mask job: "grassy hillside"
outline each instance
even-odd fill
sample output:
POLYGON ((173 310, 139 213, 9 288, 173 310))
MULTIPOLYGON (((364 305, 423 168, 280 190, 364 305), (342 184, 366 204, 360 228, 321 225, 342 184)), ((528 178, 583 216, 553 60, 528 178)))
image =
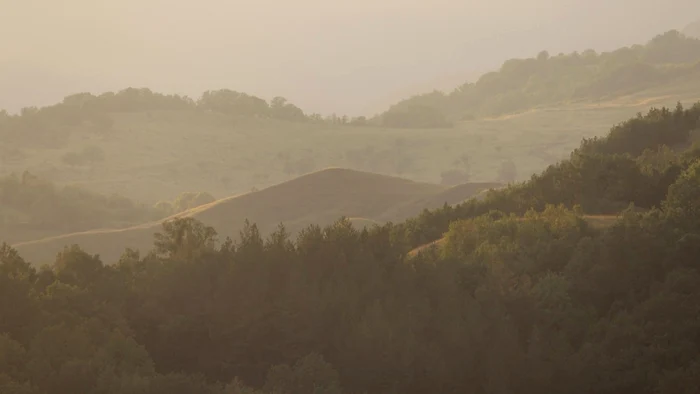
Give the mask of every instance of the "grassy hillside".
POLYGON ((505 182, 499 171, 504 162, 512 161, 516 169, 515 180, 523 180, 565 156, 585 138, 604 135, 612 124, 653 106, 673 106, 678 101, 689 103, 700 99, 700 79, 684 81, 601 102, 584 102, 534 110, 502 117, 458 123, 453 129, 396 129, 368 126, 364 127, 281 121, 272 119, 243 118, 225 114, 185 110, 161 110, 110 113, 108 117, 114 122, 109 130, 96 131, 87 123, 61 131, 41 133, 32 139, 29 131, 22 137, 7 138, 0 149, 1 173, 29 171, 60 185, 78 185, 102 194, 118 193, 139 202, 154 204, 160 200, 172 200, 182 192, 203 191, 220 198, 270 186, 321 168, 340 167, 393 175, 424 182, 441 183, 441 173, 455 169, 468 172, 468 180, 476 182, 505 182), (98 161, 71 164, 65 161, 66 154, 102 151, 98 161), (56 141, 43 146, 38 143, 51 138, 56 141))
POLYGON ((646 45, 637 45, 599 54, 592 50, 552 56, 544 50, 534 58, 507 60, 499 70, 484 74, 474 83, 465 83, 448 94, 438 91, 416 96, 399 102, 375 120, 385 125, 406 128, 431 126, 448 127, 460 120, 497 116, 540 107, 583 101, 607 100, 680 81, 700 78, 700 39, 689 37, 674 30, 653 38, 646 45))
MULTIPOLYGON (((221 236, 236 238, 246 219, 255 223, 263 234, 273 232, 281 222, 292 235, 311 224, 328 225, 343 215, 359 226, 402 220, 425 209, 433 209, 448 203, 460 202, 481 191, 499 184, 468 184, 453 188, 432 184, 415 182, 399 178, 345 169, 331 168, 308 174, 259 191, 246 193, 223 199, 188 210, 175 217, 191 217, 218 229, 221 236)), ((161 224, 166 219, 121 229, 101 229, 68 234, 27 242, 21 242, 14 246, 33 262, 52 260, 56 250, 76 243, 91 252, 100 254, 105 261, 116 261, 127 246, 145 251, 151 248, 153 234, 160 230, 161 224)))
POLYGON ((453 126, 449 128, 434 127, 419 120, 409 121, 410 129, 395 128, 406 124, 383 123, 380 118, 372 119, 308 114, 280 97, 269 101, 225 89, 206 92, 198 99, 158 94, 146 89, 130 89, 96 96, 85 93, 67 97, 63 102, 44 108, 26 108, 17 117, 0 112, 0 175, 28 171, 61 185, 77 185, 105 195, 119 194, 149 206, 161 200, 173 200, 183 192, 207 192, 218 199, 270 186, 322 168, 340 167, 398 176, 422 182, 453 184, 472 182, 505 182, 523 180, 565 157, 585 138, 604 135, 612 124, 653 106, 673 106, 678 101, 688 104, 700 99, 700 42, 669 32, 641 45, 602 54, 590 52, 507 61, 501 70, 484 75, 476 84, 467 84, 447 95, 439 93, 409 98, 388 112, 424 105, 445 112, 453 126), (474 106, 496 106, 497 110, 479 109, 474 106))

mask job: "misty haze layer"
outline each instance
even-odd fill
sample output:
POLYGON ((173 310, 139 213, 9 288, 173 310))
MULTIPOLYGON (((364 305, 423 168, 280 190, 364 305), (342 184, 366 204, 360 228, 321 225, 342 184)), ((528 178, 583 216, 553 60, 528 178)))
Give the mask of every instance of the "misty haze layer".
POLYGON ((639 0, 632 8, 627 0, 568 0, 556 1, 477 0, 469 2, 445 0, 426 2, 414 0, 357 1, 352 4, 306 0, 292 2, 208 0, 178 3, 161 0, 128 0, 105 2, 82 0, 32 0, 16 1, 4 0, 0 20, 0 107, 15 111, 24 106, 50 104, 71 93, 82 91, 98 92, 140 85, 159 91, 197 96, 206 89, 228 88, 268 98, 282 94, 309 112, 359 114, 375 113, 397 99, 432 88, 449 89, 513 57, 531 56, 544 48, 553 53, 591 48, 605 50, 645 41, 658 32, 683 27, 700 16, 700 2, 693 0, 639 0))

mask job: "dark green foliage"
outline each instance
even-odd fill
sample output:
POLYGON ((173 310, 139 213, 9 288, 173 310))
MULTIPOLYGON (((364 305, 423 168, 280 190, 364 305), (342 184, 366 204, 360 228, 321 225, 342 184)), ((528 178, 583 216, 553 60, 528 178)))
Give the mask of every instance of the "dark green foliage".
POLYGON ((217 244, 215 230, 189 218, 166 222, 150 254, 127 250, 118 264, 109 266, 75 246, 65 248, 51 265, 37 271, 7 246, 0 247, 0 390, 3 394, 124 393, 286 394, 395 393, 561 393, 646 394, 695 392, 698 384, 700 323, 700 212, 698 208, 700 161, 697 146, 675 153, 664 146, 688 147, 687 131, 696 127, 698 105, 689 110, 659 111, 614 128, 608 138, 585 143, 572 157, 525 182, 491 194, 484 200, 427 212, 406 223, 356 231, 346 219, 325 228, 310 226, 292 242, 283 227, 264 240, 255 225, 247 223, 238 240, 217 244), (446 233, 440 250, 429 249, 410 259, 406 254, 413 244, 440 238, 446 233), (605 228, 595 227, 583 214, 623 211, 605 228), (638 133, 645 144, 624 144, 638 133), (628 202, 647 209, 643 214, 628 202))
POLYGON ((666 209, 682 211, 687 220, 700 219, 700 159, 688 167, 669 188, 665 207, 666 209))
POLYGON ((504 189, 490 192, 483 201, 470 200, 460 205, 424 213, 396 227, 397 236, 406 240, 411 248, 439 239, 448 229, 450 222, 460 219, 472 218, 496 209, 508 213, 523 214, 530 209, 542 210, 548 204, 563 204, 570 208, 580 204, 588 214, 608 214, 618 212, 633 203, 640 208, 659 207, 669 188, 683 170, 700 157, 700 148, 695 145, 688 149, 691 133, 700 128, 700 102, 686 110, 679 104, 674 110, 653 108, 645 115, 640 115, 613 127, 607 136, 583 141, 580 148, 572 153, 570 159, 548 167, 545 171, 526 182, 512 185, 504 189), (667 152, 671 146, 684 152, 679 155, 667 152))

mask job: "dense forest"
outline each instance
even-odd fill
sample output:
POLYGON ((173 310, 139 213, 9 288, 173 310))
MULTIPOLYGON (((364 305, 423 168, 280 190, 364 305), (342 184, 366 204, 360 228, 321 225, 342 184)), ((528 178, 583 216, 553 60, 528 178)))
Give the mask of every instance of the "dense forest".
POLYGON ((700 39, 689 37, 674 30, 653 38, 647 44, 621 48, 611 52, 598 53, 593 50, 552 56, 544 50, 533 58, 507 60, 498 71, 490 72, 482 76, 474 83, 466 83, 449 93, 437 91, 412 97, 398 103, 376 119, 389 127, 436 127, 447 126, 456 121, 470 120, 476 117, 489 117, 526 110, 542 105, 581 100, 593 100, 616 97, 660 85, 679 78, 697 78, 700 74, 700 39))
POLYGON ((700 298, 700 145, 694 143, 700 123, 700 103, 689 109, 655 109, 613 127, 606 137, 584 141, 568 158, 529 180, 489 194, 485 199, 425 213, 410 221, 357 231, 345 219, 325 228, 309 226, 292 242, 283 227, 264 240, 254 224, 247 224, 237 240, 218 240, 215 230, 188 218, 165 222, 151 252, 127 250, 116 265, 106 265, 76 245, 60 251, 53 263, 39 267, 26 261, 7 245, 0 248, 0 392, 17 394, 114 393, 167 394, 344 393, 553 393, 668 394, 693 393, 700 385, 699 312, 700 298), (605 227, 592 226, 583 215, 620 213, 619 219, 605 227), (444 236, 444 244, 408 258, 411 248, 444 236))

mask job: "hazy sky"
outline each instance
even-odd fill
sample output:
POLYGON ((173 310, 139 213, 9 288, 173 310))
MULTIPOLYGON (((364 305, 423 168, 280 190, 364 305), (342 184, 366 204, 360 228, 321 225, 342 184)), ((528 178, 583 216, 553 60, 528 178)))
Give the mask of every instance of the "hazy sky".
POLYGON ((700 17, 700 0, 355 0, 346 2, 322 0, 271 1, 267 0, 0 0, 0 107, 14 111, 23 106, 51 104, 66 95, 81 91, 101 92, 129 87, 147 87, 160 92, 186 94, 195 97, 207 89, 228 88, 270 98, 281 94, 309 112, 358 114, 375 112, 392 100, 423 89, 453 87, 478 72, 499 66, 506 58, 530 56, 545 48, 553 53, 592 48, 603 50, 646 41, 655 34, 674 28, 679 29, 700 17))

